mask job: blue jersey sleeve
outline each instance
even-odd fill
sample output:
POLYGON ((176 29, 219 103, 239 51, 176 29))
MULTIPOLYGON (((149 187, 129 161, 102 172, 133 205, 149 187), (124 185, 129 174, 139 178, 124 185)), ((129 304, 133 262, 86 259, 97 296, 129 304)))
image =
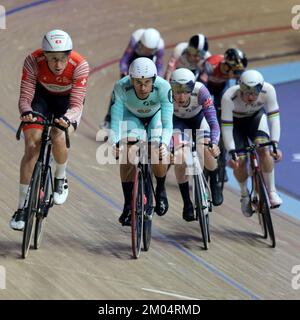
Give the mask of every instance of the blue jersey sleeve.
POLYGON ((123 120, 125 104, 124 106, 124 95, 122 87, 120 84, 120 81, 117 81, 114 87, 113 93, 112 96, 111 117, 111 141, 113 144, 119 142, 119 141, 121 137, 121 121, 123 120))
POLYGON ((162 143, 169 145, 172 136, 173 130, 173 109, 172 92, 170 84, 166 80, 162 79, 160 80, 163 80, 159 83, 160 87, 160 96, 161 110, 162 132, 162 143))

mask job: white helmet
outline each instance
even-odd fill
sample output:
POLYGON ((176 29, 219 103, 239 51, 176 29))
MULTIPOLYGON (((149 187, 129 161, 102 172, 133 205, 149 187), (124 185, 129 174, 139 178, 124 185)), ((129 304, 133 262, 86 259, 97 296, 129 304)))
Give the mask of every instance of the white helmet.
POLYGON ((239 80, 240 90, 243 92, 251 92, 255 94, 259 94, 261 91, 264 83, 264 79, 262 75, 262 74, 255 70, 248 70, 244 72, 243 72, 239 80))
POLYGON ((159 45, 160 39, 161 39, 160 34, 156 29, 152 28, 149 28, 145 30, 140 40, 142 44, 146 47, 150 49, 157 49, 159 45))
POLYGON ((194 73, 190 70, 186 68, 179 68, 172 72, 170 80, 170 83, 172 88, 175 92, 179 90, 181 91, 188 92, 192 92, 194 88, 196 80, 195 77, 194 73))
POLYGON ((152 60, 148 58, 144 57, 141 57, 136 59, 130 64, 128 73, 131 78, 152 78, 157 76, 157 70, 156 66, 152 60))
POLYGON ((47 52, 61 52, 68 51, 72 50, 72 41, 69 35, 65 32, 61 30, 51 30, 45 34, 42 43, 42 49, 47 52))

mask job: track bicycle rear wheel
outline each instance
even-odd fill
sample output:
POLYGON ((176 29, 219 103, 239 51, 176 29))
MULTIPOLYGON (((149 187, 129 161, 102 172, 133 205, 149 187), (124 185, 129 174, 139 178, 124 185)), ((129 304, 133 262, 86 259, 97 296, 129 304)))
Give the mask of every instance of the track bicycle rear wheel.
POLYGON ((267 191, 262 177, 260 173, 258 174, 257 175, 257 183, 259 191, 259 211, 262 215, 263 223, 267 230, 270 238, 272 248, 275 248, 276 244, 275 235, 272 221, 269 203, 267 196, 267 191))
POLYGON ((203 196, 200 181, 200 176, 195 174, 194 179, 194 189, 195 195, 194 193, 195 205, 196 213, 198 218, 202 235, 203 245, 204 243, 204 249, 206 250, 208 249, 209 235, 208 228, 208 224, 207 226, 208 221, 204 212, 204 209, 202 203, 202 198, 203 196))
POLYGON ((41 178, 42 163, 37 162, 35 166, 30 184, 29 189, 29 193, 27 209, 27 215, 24 229, 23 233, 22 250, 22 258, 26 258, 28 254, 30 246, 33 230, 33 226, 35 217, 39 203, 40 184, 41 178))
POLYGON ((44 190, 40 189, 39 200, 40 198, 38 211, 36 214, 35 230, 34 235, 34 249, 38 249, 41 245, 44 228, 46 221, 46 217, 48 213, 48 211, 51 205, 51 198, 52 190, 51 177, 50 170, 48 167, 44 184, 44 190))
POLYGON ((144 184, 143 175, 141 169, 137 167, 135 174, 133 190, 132 199, 131 225, 132 250, 133 257, 137 259, 139 257, 141 250, 143 230, 144 212, 144 184))

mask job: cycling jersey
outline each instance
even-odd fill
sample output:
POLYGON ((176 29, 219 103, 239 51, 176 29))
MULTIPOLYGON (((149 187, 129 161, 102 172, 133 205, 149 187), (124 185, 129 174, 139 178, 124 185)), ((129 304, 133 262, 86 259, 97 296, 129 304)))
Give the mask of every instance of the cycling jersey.
POLYGON ((219 139, 220 135, 220 129, 216 115, 216 112, 211 95, 205 85, 199 82, 196 82, 195 86, 190 98, 189 104, 185 107, 180 107, 176 106, 176 102, 174 100, 174 113, 176 117, 184 119, 190 119, 195 117, 202 111, 210 127, 211 142, 214 144, 218 144, 219 139))
POLYGON ((187 58, 187 54, 186 50, 188 47, 188 42, 183 42, 178 44, 177 44, 169 61, 167 67, 165 78, 169 80, 171 73, 175 70, 179 68, 186 68, 192 71, 197 77, 202 73, 204 61, 211 56, 211 54, 208 50, 205 55, 197 64, 189 62, 187 58))
POLYGON ((120 72, 124 74, 128 73, 129 66, 134 59, 141 57, 145 57, 149 58, 155 62, 157 68, 158 74, 158 75, 162 76, 163 72, 163 60, 165 44, 163 39, 160 39, 160 41, 158 47, 155 51, 153 55, 149 56, 144 56, 140 50, 139 42, 145 30, 146 29, 137 29, 131 36, 130 41, 121 59, 120 60, 120 72))
POLYGON ((204 66, 205 71, 208 77, 207 82, 208 85, 214 87, 223 87, 225 84, 228 79, 229 81, 229 77, 228 75, 221 72, 221 63, 224 62, 224 56, 222 55, 213 55, 206 59, 204 66))
POLYGON ((28 55, 25 60, 23 68, 19 104, 19 109, 21 114, 27 111, 32 111, 32 103, 37 85, 40 84, 50 94, 60 96, 70 96, 68 109, 65 115, 72 123, 79 123, 82 112, 84 99, 85 98, 89 68, 87 61, 82 56, 73 50, 68 58, 68 62, 66 67, 61 75, 56 75, 52 73, 48 66, 48 64, 41 48, 28 55))
POLYGON ((112 109, 111 128, 112 129, 111 136, 112 142, 115 143, 119 141, 122 137, 119 131, 119 123, 124 120, 124 114, 127 121, 131 115, 132 122, 135 122, 135 118, 150 118, 160 112, 162 116, 158 118, 161 120, 162 131, 161 135, 162 143, 169 144, 172 134, 173 125, 172 124, 173 109, 171 88, 169 83, 161 77, 156 77, 152 91, 146 99, 139 99, 136 95, 134 88, 131 83, 131 77, 127 76, 116 82, 113 93, 111 111, 112 109))
POLYGON ((233 118, 244 118, 253 116, 258 111, 263 108, 266 114, 270 124, 270 139, 279 143, 280 135, 280 126, 279 107, 277 101, 275 88, 270 84, 265 81, 262 90, 258 96, 257 100, 249 104, 244 102, 241 97, 241 93, 239 85, 233 86, 226 91, 222 97, 221 108, 222 112, 221 117, 222 129, 223 137, 226 149, 229 150, 235 149, 235 145, 233 137, 233 118))

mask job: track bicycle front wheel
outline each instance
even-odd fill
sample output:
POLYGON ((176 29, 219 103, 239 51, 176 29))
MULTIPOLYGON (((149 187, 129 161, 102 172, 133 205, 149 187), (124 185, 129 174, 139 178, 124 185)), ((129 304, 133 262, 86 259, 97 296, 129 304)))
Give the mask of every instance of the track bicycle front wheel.
POLYGON ((267 190, 264 183, 263 179, 260 173, 258 173, 256 177, 257 181, 258 191, 259 189, 259 212, 261 213, 264 226, 265 226, 268 232, 269 238, 270 236, 271 246, 274 249, 276 245, 275 234, 272 221, 269 203, 267 194, 267 190))
POLYGON ((198 218, 202 235, 202 238, 205 250, 208 250, 209 235, 208 226, 208 219, 205 217, 209 215, 208 214, 206 215, 204 211, 205 209, 203 206, 203 202, 202 200, 205 195, 202 192, 201 184, 200 179, 202 178, 198 175, 194 175, 194 189, 195 195, 194 193, 195 205, 196 213, 198 218))
POLYGON ((39 203, 40 184, 41 178, 42 164, 38 161, 35 166, 30 184, 29 189, 29 193, 27 209, 27 215, 24 229, 23 233, 22 250, 22 257, 24 260, 27 256, 29 251, 33 230, 33 226, 35 217, 39 203))
POLYGON ((132 248, 133 257, 137 259, 139 257, 141 250, 143 232, 144 210, 144 182, 143 175, 141 170, 138 166, 135 173, 133 189, 132 198, 131 226, 131 230, 132 248))
POLYGON ((45 224, 46 222, 46 218, 49 208, 51 205, 51 201, 52 187, 50 169, 47 170, 45 181, 44 184, 44 190, 40 189, 39 196, 39 204, 38 211, 36 215, 35 227, 34 238, 34 249, 39 249, 41 245, 44 229, 45 224))

